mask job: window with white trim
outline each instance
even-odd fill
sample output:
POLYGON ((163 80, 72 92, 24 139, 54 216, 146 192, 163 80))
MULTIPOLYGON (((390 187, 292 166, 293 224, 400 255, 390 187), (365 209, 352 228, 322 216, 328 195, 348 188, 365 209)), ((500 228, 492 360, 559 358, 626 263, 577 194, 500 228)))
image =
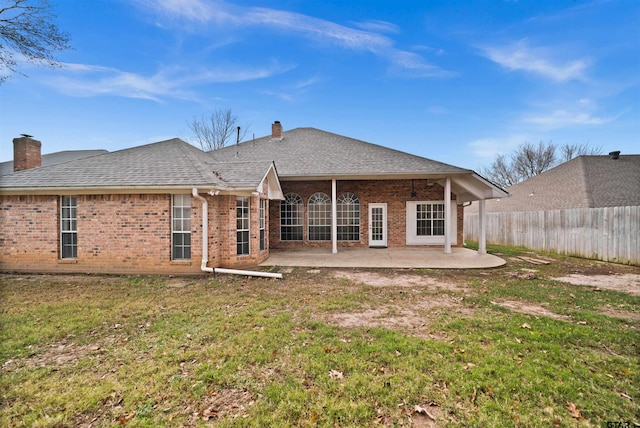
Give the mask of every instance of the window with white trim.
POLYGON ((341 241, 360 241, 360 203, 359 199, 354 193, 347 192, 340 195, 337 200, 337 239, 341 241))
POLYGON ((266 246, 265 223, 265 200, 260 198, 259 203, 259 222, 260 244, 260 251, 266 250, 266 246))
POLYGON ((172 195, 172 260, 191 260, 191 229, 190 225, 191 215, 191 196, 186 194, 180 194, 176 195, 172 195))
POLYGON ((302 197, 295 193, 287 193, 284 200, 280 202, 280 239, 283 241, 299 241, 303 240, 303 232, 304 214, 302 197))
POLYGON ((416 236, 444 236, 445 230, 445 207, 444 203, 420 203, 416 205, 416 236))
POLYGON ((406 245, 440 245, 444 244, 445 238, 445 233, 449 233, 452 245, 457 245, 457 204, 455 200, 451 200, 450 211, 450 217, 446 218, 444 201, 406 201, 406 245))
POLYGON ((61 222, 60 229, 61 234, 60 239, 60 255, 61 259, 73 259, 77 258, 77 200, 76 196, 61 196, 60 201, 60 218, 61 222))
POLYGON ((320 192, 311 195, 308 204, 309 221, 308 228, 309 241, 331 241, 331 200, 327 194, 320 192))
POLYGON ((249 201, 249 197, 245 196, 236 196, 237 237, 236 241, 237 247, 237 255, 250 255, 250 220, 249 201))

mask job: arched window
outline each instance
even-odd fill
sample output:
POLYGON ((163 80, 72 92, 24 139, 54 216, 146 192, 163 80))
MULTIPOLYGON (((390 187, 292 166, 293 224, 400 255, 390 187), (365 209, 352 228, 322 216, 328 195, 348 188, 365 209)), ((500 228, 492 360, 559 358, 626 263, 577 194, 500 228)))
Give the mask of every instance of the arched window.
POLYGON ((303 240, 303 226, 304 222, 303 209, 303 202, 301 197, 295 193, 289 193, 285 195, 285 200, 280 202, 280 237, 282 241, 299 241, 303 240))
POLYGON ((337 200, 337 239, 343 241, 360 241, 360 203, 359 199, 354 193, 347 192, 340 195, 337 200))
POLYGON ((331 240, 331 201, 328 195, 319 191, 311 196, 308 203, 308 211, 309 219, 308 232, 310 241, 327 241, 331 240))

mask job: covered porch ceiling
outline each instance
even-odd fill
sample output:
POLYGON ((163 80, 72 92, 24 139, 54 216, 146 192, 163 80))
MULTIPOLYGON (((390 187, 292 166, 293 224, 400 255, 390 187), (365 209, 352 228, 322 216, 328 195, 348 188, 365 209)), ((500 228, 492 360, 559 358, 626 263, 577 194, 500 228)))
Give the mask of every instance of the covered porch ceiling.
POLYGON ((431 183, 440 185, 445 188, 446 177, 450 177, 451 181, 451 190, 456 196, 456 200, 461 203, 486 199, 503 198, 508 196, 508 192, 494 184, 472 171, 468 171, 463 173, 441 174, 421 174, 417 173, 397 174, 342 175, 332 176, 319 175, 317 176, 280 176, 280 182, 295 181, 330 181, 335 180, 339 181, 370 180, 374 181, 379 180, 408 180, 417 179, 427 180, 431 183))

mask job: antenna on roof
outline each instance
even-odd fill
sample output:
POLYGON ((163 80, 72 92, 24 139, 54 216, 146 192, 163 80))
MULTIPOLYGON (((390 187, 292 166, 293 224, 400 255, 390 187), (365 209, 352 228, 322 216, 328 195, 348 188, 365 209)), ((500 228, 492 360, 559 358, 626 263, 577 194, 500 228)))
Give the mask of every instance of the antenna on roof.
POLYGON ((236 151, 236 156, 234 157, 238 157, 239 156, 238 145, 239 145, 240 133, 241 127, 239 126, 237 126, 237 133, 236 146, 237 150, 236 151))

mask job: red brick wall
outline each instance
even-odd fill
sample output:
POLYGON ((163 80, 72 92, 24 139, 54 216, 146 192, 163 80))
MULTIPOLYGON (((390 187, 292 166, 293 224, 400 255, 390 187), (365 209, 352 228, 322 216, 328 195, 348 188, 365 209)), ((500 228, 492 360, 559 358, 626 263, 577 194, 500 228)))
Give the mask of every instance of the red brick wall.
POLYGON ((250 255, 237 256, 237 245, 236 200, 236 195, 221 195, 210 198, 210 214, 209 218, 210 240, 210 266, 233 268, 238 268, 254 266, 268 258, 268 218, 269 214, 268 205, 265 214, 267 218, 267 250, 260 252, 259 237, 259 196, 253 196, 249 198, 250 218, 250 255))
MULTIPOLYGON (((427 186, 427 180, 413 180, 343 181, 337 181, 337 195, 346 192, 352 192, 360 198, 360 240, 356 242, 337 241, 339 246, 347 246, 364 247, 368 246, 368 203, 387 203, 388 247, 402 247, 406 245, 406 201, 417 201, 444 200, 444 189, 441 185, 427 186), (415 198, 411 196, 412 189, 416 194, 415 198)), ((331 197, 331 181, 281 181, 284 194, 292 192, 300 195, 304 204, 304 241, 280 241, 280 204, 276 202, 272 203, 269 215, 271 248, 297 248, 303 246, 314 246, 331 247, 331 242, 308 241, 307 237, 308 233, 306 226, 308 222, 307 204, 310 196, 317 192, 323 192, 331 197)), ((457 245, 462 245, 463 208, 458 204, 457 215, 457 245)))
MULTIPOLYGON (((185 274, 200 273, 202 238, 201 214, 203 205, 197 198, 191 198, 191 243, 192 253, 190 261, 171 261, 171 194, 134 195, 77 195, 78 233, 78 259, 61 261, 59 251, 59 195, 29 196, 0 196, 0 270, 42 272, 185 274)), ((340 246, 368 246, 368 203, 387 202, 388 216, 388 246, 393 247, 405 246, 405 205, 407 200, 443 200, 443 189, 439 186, 427 187, 424 180, 414 180, 415 198, 411 198, 412 180, 390 180, 386 181, 339 181, 337 185, 338 195, 347 191, 355 193, 360 199, 361 239, 356 242, 339 242, 340 246)), ((250 197, 250 256, 236 256, 236 197, 224 195, 213 196, 203 195, 209 202, 209 267, 235 267, 242 268, 256 265, 268 257, 268 251, 259 250, 259 198, 265 195, 250 197)), ((280 242, 280 203, 267 201, 266 226, 267 248, 288 248, 302 246, 330 246, 331 242, 280 242)), ((322 191, 331 196, 331 182, 282 182, 283 191, 299 193, 305 203, 305 225, 307 224, 306 203, 313 192, 322 191)), ((462 207, 458 205, 458 244, 462 243, 462 207)))
MULTIPOLYGON (((202 254, 202 204, 197 198, 191 198, 191 261, 171 261, 171 194, 136 195, 77 195, 77 206, 78 254, 75 260, 60 260, 59 196, 53 195, 39 196, 0 196, 0 271, 14 271, 45 272, 183 274, 200 273, 202 254)), ((235 196, 205 196, 209 203, 209 267, 243 267, 256 264, 268 257, 268 251, 259 252, 259 234, 258 197, 251 197, 251 256, 236 257, 236 231, 235 196)))

